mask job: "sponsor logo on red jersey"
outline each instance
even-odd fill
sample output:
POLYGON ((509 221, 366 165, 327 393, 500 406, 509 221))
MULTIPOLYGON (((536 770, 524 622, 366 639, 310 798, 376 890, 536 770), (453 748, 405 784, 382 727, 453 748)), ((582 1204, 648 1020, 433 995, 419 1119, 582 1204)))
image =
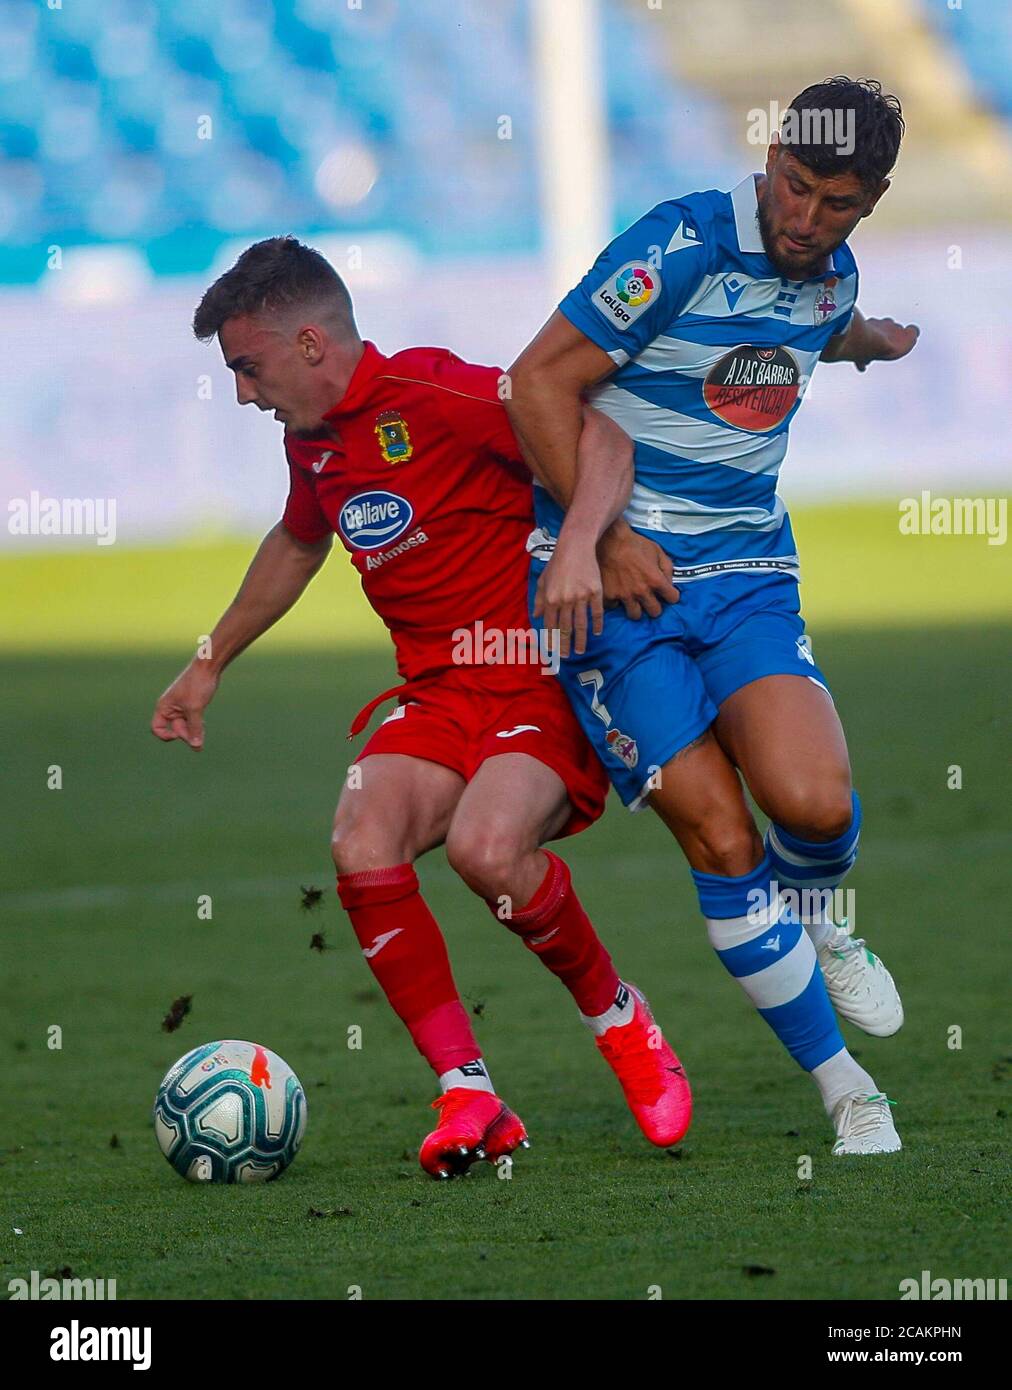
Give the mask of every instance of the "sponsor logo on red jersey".
POLYGON ((340 532, 351 547, 361 550, 373 550, 387 544, 401 535, 410 527, 413 517, 413 508, 406 498, 384 490, 373 490, 356 494, 342 505, 339 517, 340 532))

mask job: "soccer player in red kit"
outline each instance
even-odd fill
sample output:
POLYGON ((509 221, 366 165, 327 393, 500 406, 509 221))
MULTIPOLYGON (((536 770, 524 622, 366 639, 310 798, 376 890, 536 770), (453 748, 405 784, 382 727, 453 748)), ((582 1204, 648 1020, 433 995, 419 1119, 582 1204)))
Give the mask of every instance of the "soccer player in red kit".
MULTIPOLYGON (((493 1161, 527 1141, 523 1125, 497 1096, 455 985, 441 932, 420 893, 413 861, 441 843, 459 876, 568 988, 647 1138, 662 1146, 678 1142, 689 1125, 692 1098, 683 1070, 637 989, 621 980, 572 887, 568 867, 542 843, 580 831, 602 814, 608 779, 528 634, 526 541, 533 524, 530 479, 500 401, 498 370, 466 364, 444 349, 416 347, 387 358, 358 336, 348 291, 332 267, 315 251, 286 236, 255 244, 207 291, 193 318, 198 339, 218 338, 241 404, 253 403, 282 421, 291 488, 282 521, 266 536, 235 599, 212 633, 208 658, 195 658, 158 701, 151 729, 162 740, 182 739, 198 750, 203 744, 203 714, 225 666, 290 608, 323 562, 336 532, 350 554, 370 603, 390 630, 403 683, 367 704, 351 728, 359 733, 379 704, 396 696, 399 702, 363 747, 338 803, 332 842, 339 894, 375 979, 440 1081, 439 1123, 420 1148, 420 1164, 435 1177, 450 1177, 481 1157, 493 1161), (484 662, 489 637, 500 662, 484 662)), ((588 410, 580 464, 600 477, 595 504, 603 532, 625 501, 607 482, 627 441, 604 417, 588 410)))

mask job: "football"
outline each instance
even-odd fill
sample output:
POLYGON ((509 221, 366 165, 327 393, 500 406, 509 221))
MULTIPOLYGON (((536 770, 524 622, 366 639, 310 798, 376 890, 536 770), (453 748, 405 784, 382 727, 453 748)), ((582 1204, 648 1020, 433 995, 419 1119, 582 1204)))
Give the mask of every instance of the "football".
POLYGON ((179 1174, 193 1182, 254 1182, 275 1179, 291 1163, 300 1146, 306 1126, 306 1097, 297 1076, 278 1055, 259 1045, 245 1041, 231 1040, 206 1043, 187 1053, 171 1067, 159 1087, 154 1106, 154 1127, 160 1149, 179 1174))

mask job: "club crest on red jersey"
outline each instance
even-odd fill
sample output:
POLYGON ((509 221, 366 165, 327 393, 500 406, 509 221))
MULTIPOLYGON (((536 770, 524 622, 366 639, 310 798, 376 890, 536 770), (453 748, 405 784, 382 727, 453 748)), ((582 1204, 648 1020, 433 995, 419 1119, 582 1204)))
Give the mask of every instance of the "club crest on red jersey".
POLYGON ((396 410, 382 412, 377 418, 375 431, 383 459, 388 463, 393 464, 410 460, 414 447, 411 441, 406 421, 396 410))

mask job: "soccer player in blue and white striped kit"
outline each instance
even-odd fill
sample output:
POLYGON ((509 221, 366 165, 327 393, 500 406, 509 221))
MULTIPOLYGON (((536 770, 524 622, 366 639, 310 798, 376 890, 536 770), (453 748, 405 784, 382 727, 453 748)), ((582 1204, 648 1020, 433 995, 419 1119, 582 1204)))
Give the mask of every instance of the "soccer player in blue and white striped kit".
POLYGON ((798 559, 789 517, 775 489, 790 426, 817 361, 895 361, 913 349, 917 328, 864 317, 855 307, 859 275, 846 238, 886 191, 904 127, 899 104, 874 82, 835 78, 807 89, 792 102, 761 174, 749 175, 732 192, 702 191, 660 204, 610 244, 514 365, 507 409, 538 481, 531 565, 535 616, 563 634, 561 681, 626 806, 650 805, 672 831, 688 859, 716 954, 797 1062, 813 1076, 836 1132, 834 1154, 890 1153, 901 1148, 887 1097, 847 1050, 833 1010, 880 1037, 895 1032, 904 1020, 898 993, 884 964, 804 890, 835 889, 856 859, 861 818, 842 728, 800 618, 798 559), (605 503, 579 484, 576 467, 581 397, 611 417, 634 439, 633 481, 615 477, 605 503), (741 777, 771 823, 763 840, 744 798, 741 777))

